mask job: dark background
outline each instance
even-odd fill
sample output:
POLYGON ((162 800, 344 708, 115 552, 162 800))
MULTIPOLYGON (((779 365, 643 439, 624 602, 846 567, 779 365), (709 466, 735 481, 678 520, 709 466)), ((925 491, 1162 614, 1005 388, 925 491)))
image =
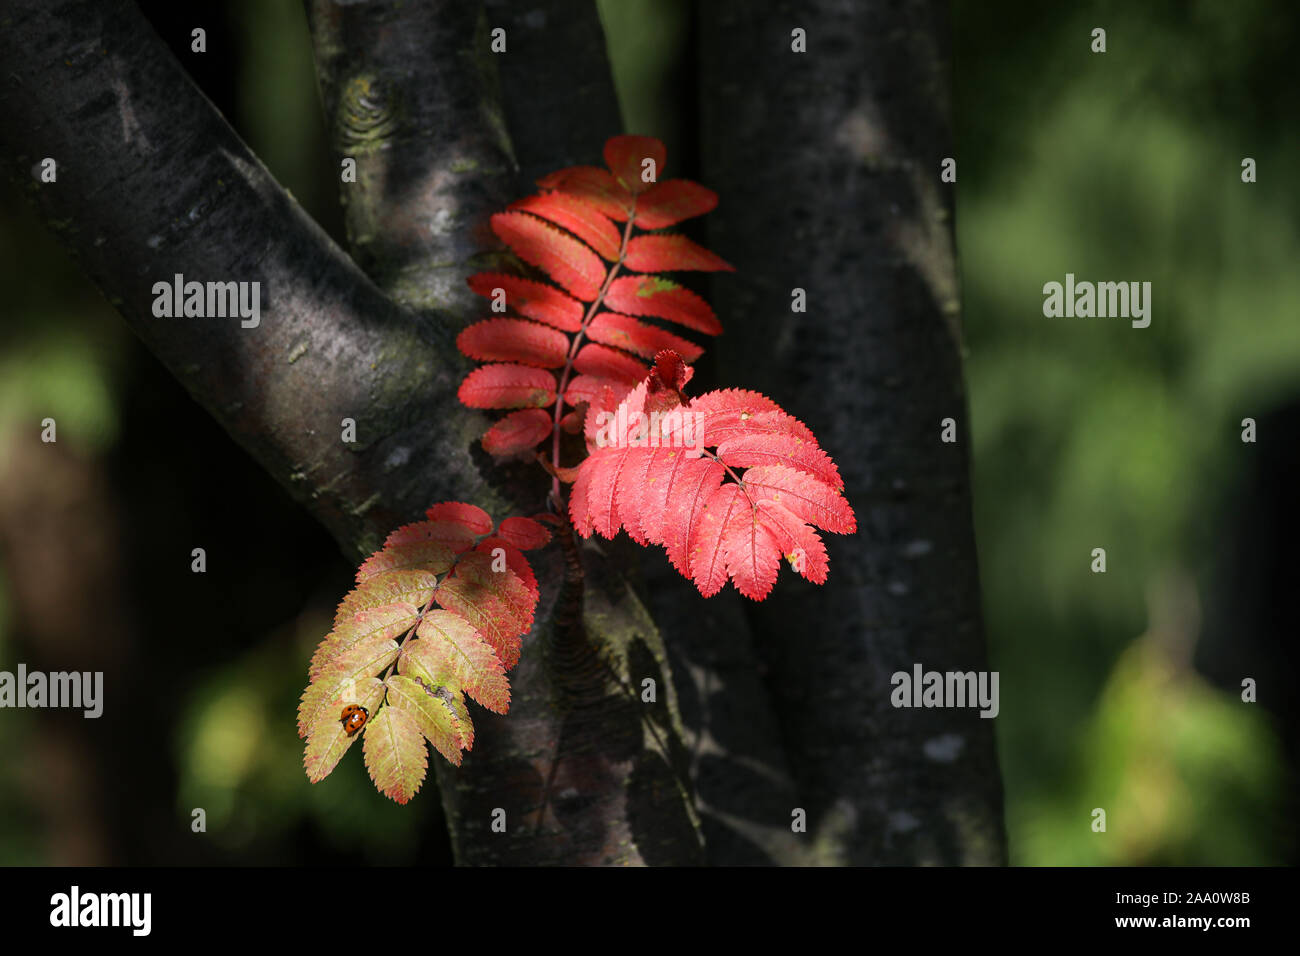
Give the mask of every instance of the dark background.
MULTIPOLYGON (((1296 669, 1297 473, 1300 421, 1300 188, 1296 183, 1300 85, 1292 51, 1300 16, 1292 3, 954 4, 957 232, 974 450, 975 515, 992 666, 1002 674, 999 733, 1012 861, 1025 864, 1295 863, 1296 669), (1069 272, 1084 280, 1151 280, 1154 321, 1142 331, 1121 320, 1043 318, 1041 286, 1069 272), (1125 840, 1097 840, 1087 827, 1093 806, 1140 820, 1125 840), (1239 701, 1242 678, 1259 681, 1259 705, 1239 701), (1242 157, 1257 160, 1259 183, 1240 183, 1242 157), (1240 442, 1243 417, 1257 419, 1259 443, 1240 442), (1093 547, 1107 549, 1107 574, 1089 572, 1093 547), (1107 29, 1107 53, 1090 52, 1091 29, 1107 29)), ((430 788, 404 809, 377 795, 354 757, 320 786, 306 783, 293 717, 307 662, 353 572, 331 539, 235 446, 141 346, 6 182, 0 202, 0 669, 104 670, 109 705, 99 721, 57 711, 0 711, 0 863, 450 863, 437 793, 430 788), (43 445, 39 422, 55 417, 60 441, 43 445), (192 548, 206 548, 207 574, 190 573, 192 548), (207 833, 190 831, 194 807, 206 810, 207 833)), ((176 55, 282 183, 340 243, 342 228, 301 6, 294 0, 170 3, 141 4, 176 55), (192 27, 207 29, 207 53, 190 52, 192 27)), ((627 129, 665 139, 674 175, 694 175, 698 115, 690 93, 697 50, 689 2, 614 0, 601 4, 627 129)))

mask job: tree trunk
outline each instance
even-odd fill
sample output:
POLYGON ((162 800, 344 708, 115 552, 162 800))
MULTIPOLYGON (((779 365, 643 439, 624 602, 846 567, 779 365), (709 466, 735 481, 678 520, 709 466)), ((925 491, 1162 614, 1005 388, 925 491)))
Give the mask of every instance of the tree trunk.
POLYGON ((707 0, 699 8, 704 182, 725 187, 721 206, 707 219, 711 246, 738 270, 714 283, 716 308, 731 324, 717 346, 721 379, 777 397, 788 411, 809 423, 838 463, 860 524, 856 536, 828 541, 832 572, 824 588, 786 577, 765 603, 747 608, 795 781, 808 814, 812 861, 850 864, 1003 863, 1002 796, 991 721, 968 709, 894 709, 890 677, 899 670, 976 671, 986 669, 969 493, 968 446, 952 235, 952 187, 940 182, 940 161, 952 154, 948 119, 950 86, 945 5, 935 0, 766 2, 763 9, 707 0), (957 422, 958 442, 941 443, 941 420, 957 422), (806 312, 791 311, 795 288, 806 291, 806 312), (794 29, 805 30, 807 53, 793 52, 794 29))

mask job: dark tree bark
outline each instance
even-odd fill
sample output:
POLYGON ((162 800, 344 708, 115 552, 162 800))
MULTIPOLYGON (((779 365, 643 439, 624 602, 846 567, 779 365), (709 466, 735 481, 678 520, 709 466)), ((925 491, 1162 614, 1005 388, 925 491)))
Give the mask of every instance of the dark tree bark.
POLYGON ((734 331, 718 340, 719 372, 727 383, 776 395, 789 412, 810 423, 839 465, 860 523, 856 536, 828 541, 832 575, 823 589, 786 579, 767 602, 748 610, 796 783, 809 815, 811 861, 835 863, 1001 863, 1004 859, 1001 794, 991 721, 970 710, 893 708, 890 675, 919 663, 936 671, 986 670, 969 494, 966 416, 952 238, 950 187, 939 182, 940 160, 952 154, 948 122, 949 65, 944 4, 936 0, 768 1, 761 7, 707 0, 700 7, 704 181, 725 186, 724 202, 707 220, 712 246, 737 267, 737 274, 715 283, 715 305, 734 331), (957 444, 940 442, 941 420, 950 417, 960 426, 957 444), (792 30, 806 30, 807 53, 792 52, 792 30), (792 289, 806 290, 807 312, 792 312, 792 289))
POLYGON ((509 0, 484 0, 488 30, 498 27, 506 31, 507 54, 493 56, 500 76, 503 108, 520 169, 520 190, 529 191, 537 178, 562 167, 596 163, 605 140, 621 130, 622 125, 605 49, 604 36, 594 1, 544 0, 522 4, 509 0))

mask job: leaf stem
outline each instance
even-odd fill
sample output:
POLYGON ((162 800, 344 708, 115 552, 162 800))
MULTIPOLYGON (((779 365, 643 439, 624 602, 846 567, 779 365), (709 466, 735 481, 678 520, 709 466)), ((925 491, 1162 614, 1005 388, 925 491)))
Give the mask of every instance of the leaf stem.
POLYGON ((431 608, 434 602, 434 597, 432 594, 429 599, 419 613, 415 621, 412 625, 403 635, 399 644, 399 654, 389 666, 380 679, 385 683, 392 674, 397 666, 397 662, 400 657, 400 651, 404 644, 418 628, 424 617, 431 608))
POLYGON ((716 454, 705 449, 700 450, 701 455, 710 459, 722 465, 726 471, 735 481, 740 487, 751 507, 751 512, 757 514, 757 506, 740 475, 739 475, 716 454))
POLYGON ((746 490, 742 478, 716 454, 706 449, 700 449, 701 456, 706 457, 722 465, 729 475, 741 486, 742 490, 746 490))
MULTIPOLYGON (((558 472, 559 466, 561 430, 560 424, 565 403, 564 396, 577 352, 588 328, 623 263, 635 221, 635 210, 631 209, 623 233, 618 258, 610 267, 597 296, 587 309, 580 328, 574 335, 558 385, 553 422, 552 461, 553 468, 558 472)), ((557 508, 562 510, 563 500, 559 476, 554 474, 551 496, 557 508)))

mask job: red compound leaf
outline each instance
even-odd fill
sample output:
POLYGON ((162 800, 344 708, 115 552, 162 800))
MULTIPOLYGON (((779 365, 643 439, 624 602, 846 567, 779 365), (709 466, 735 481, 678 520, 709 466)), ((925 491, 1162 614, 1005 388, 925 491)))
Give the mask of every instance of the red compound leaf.
POLYGON ((605 145, 604 156, 607 165, 616 180, 633 194, 643 193, 657 180, 666 160, 666 151, 662 142, 652 137, 632 135, 612 137, 605 145))
POLYGON ((605 268, 598 256, 582 242, 537 218, 520 212, 507 212, 492 215, 491 228, 522 260, 543 270, 564 289, 579 300, 592 301, 597 297, 606 273, 605 268))
POLYGON ((613 310, 631 315, 659 317, 704 334, 719 335, 723 328, 708 304, 696 294, 669 280, 649 275, 620 277, 612 282, 603 300, 613 310))
POLYGON ((602 312, 595 316, 588 328, 587 335, 593 341, 622 349, 645 358, 652 358, 660 351, 670 349, 676 352, 687 362, 694 362, 702 353, 703 349, 687 340, 658 327, 618 313, 602 312))
POLYGON ((691 270, 698 271, 734 271, 733 267, 720 257, 683 236, 675 235, 644 235, 630 240, 623 264, 634 271, 652 273, 657 272, 691 270))
POLYGON ((625 383, 629 387, 634 386, 644 378, 648 369, 645 363, 626 353, 598 344, 584 345, 576 356, 573 366, 578 373, 625 383))
POLYGON ((497 534, 521 550, 534 550, 545 546, 551 539, 551 534, 540 522, 524 517, 510 517, 503 520, 497 534))
POLYGON ((576 332, 581 328, 584 308, 580 302, 553 286, 520 277, 496 273, 485 272, 473 275, 467 281, 472 291, 515 311, 520 315, 546 324, 565 332, 576 332))
POLYGON ((589 433, 590 454, 582 463, 570 499, 570 516, 579 535, 613 537, 621 527, 639 542, 663 545, 674 565, 706 596, 714 594, 729 580, 746 596, 760 601, 770 592, 783 557, 808 580, 824 583, 827 567, 825 549, 815 529, 846 534, 856 530, 856 517, 843 495, 838 470, 807 429, 764 396, 735 390, 703 394, 682 406, 679 391, 689 370, 672 352, 656 356, 656 368, 611 412, 603 411, 603 431, 589 433))
POLYGON ((471 372, 462 383, 457 395, 462 403, 472 408, 497 409, 544 407, 553 403, 556 397, 556 381, 552 374, 544 370, 509 364, 485 365, 471 372))
POLYGON ((553 192, 529 197, 511 204, 509 209, 529 212, 564 228, 586 243, 604 259, 612 261, 619 257, 622 241, 621 233, 608 216, 595 206, 578 198, 562 192, 553 192))
POLYGON ((658 182, 636 197, 636 225, 648 230, 660 229, 675 225, 682 221, 712 211, 717 205, 719 196, 711 190, 688 180, 673 179, 658 182))
POLYGON ((538 180, 537 185, 544 190, 553 190, 585 202, 602 214, 615 221, 624 222, 628 219, 634 207, 634 201, 631 193, 617 182, 608 170, 595 167, 582 166, 563 169, 538 180))
POLYGON ((493 425, 483 437, 482 444, 485 451, 497 458, 504 458, 518 456, 529 452, 551 435, 553 426, 552 414, 546 409, 531 408, 514 411, 493 425))
POLYGON ((564 365, 570 341, 563 332, 535 322, 506 318, 482 320, 466 328, 457 336, 457 346, 463 354, 480 361, 514 363, 543 368, 558 368, 564 365))

